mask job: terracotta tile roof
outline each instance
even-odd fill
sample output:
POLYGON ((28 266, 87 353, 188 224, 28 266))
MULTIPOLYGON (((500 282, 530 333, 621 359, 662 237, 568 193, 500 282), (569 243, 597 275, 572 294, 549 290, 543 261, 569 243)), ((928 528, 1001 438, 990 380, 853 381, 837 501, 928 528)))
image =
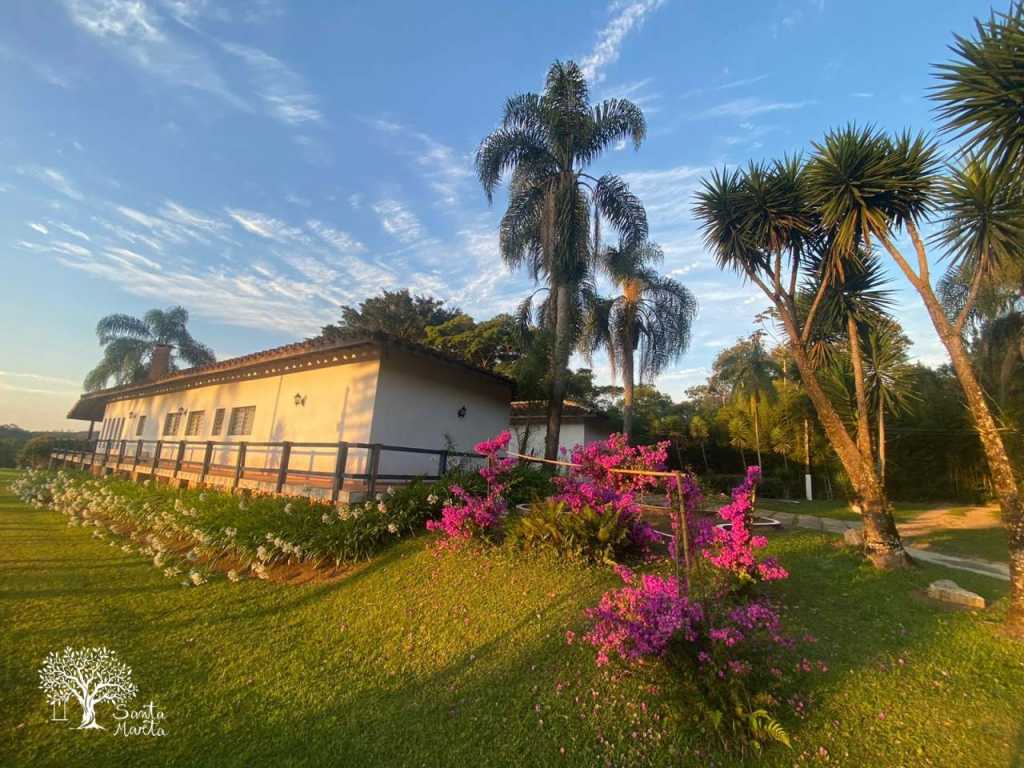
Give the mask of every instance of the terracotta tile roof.
MULTIPOLYGON (((498 381, 514 391, 514 381, 506 376, 468 363, 458 358, 429 347, 411 342, 383 333, 366 334, 368 335, 329 339, 318 337, 204 365, 175 371, 159 379, 109 388, 83 394, 68 414, 68 418, 100 420, 107 402, 130 395, 144 396, 161 392, 181 390, 218 383, 226 375, 260 367, 268 363, 285 362, 300 358, 315 358, 319 354, 340 352, 364 347, 381 349, 398 348, 457 366, 498 381)), ((333 356, 316 360, 318 367, 344 363, 333 356)), ((274 375, 276 368, 269 373, 264 375, 274 375)))
MULTIPOLYGON (((512 422, 542 419, 546 419, 547 407, 547 400, 531 400, 529 401, 515 401, 511 402, 512 414, 512 422)), ((602 412, 589 408, 585 404, 566 399, 563 404, 563 418, 594 419, 602 419, 606 417, 602 412)))

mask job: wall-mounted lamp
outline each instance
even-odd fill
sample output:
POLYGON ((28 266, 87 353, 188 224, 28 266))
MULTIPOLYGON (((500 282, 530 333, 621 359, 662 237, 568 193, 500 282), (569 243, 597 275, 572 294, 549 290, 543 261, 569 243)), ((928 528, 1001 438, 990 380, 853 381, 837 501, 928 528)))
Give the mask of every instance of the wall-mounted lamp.
POLYGON ((467 409, 464 404, 457 412, 457 416, 461 419, 466 417, 467 409))
POLYGON ((304 406, 306 401, 306 396, 299 393, 294 394, 294 402, 296 406, 304 406))

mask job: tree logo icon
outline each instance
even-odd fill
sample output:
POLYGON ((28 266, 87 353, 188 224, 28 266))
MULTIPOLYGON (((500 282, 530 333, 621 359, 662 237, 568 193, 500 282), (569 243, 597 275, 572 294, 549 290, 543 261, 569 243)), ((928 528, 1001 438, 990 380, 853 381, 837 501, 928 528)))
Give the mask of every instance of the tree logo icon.
POLYGON ((78 729, 106 729, 96 721, 96 706, 102 703, 118 705, 131 701, 137 694, 137 688, 132 679, 132 670, 119 659, 116 653, 104 647, 74 648, 68 646, 61 652, 50 652, 40 670, 40 687, 55 710, 58 705, 66 705, 71 698, 76 699, 82 710, 82 718, 78 729))

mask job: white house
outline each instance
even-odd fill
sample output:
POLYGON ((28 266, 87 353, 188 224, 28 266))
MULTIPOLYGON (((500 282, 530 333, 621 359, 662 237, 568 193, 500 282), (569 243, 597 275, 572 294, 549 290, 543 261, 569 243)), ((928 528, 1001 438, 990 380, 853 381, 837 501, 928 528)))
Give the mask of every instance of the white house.
POLYGON ((149 381, 84 394, 70 411, 69 418, 99 422, 100 451, 122 471, 129 463, 134 474, 168 474, 157 469, 174 467, 173 478, 210 482, 228 478, 237 486, 265 489, 273 485, 282 462, 283 443, 289 443, 287 484, 301 483, 303 493, 330 487, 330 476, 338 471, 339 443, 346 443, 342 472, 365 475, 375 460, 374 473, 384 480, 438 472, 441 451, 470 452, 476 442, 498 434, 508 423, 513 384, 507 378, 421 346, 380 334, 345 340, 314 339, 190 369, 167 372, 169 349, 157 349, 149 381), (244 467, 240 477, 231 476, 239 463, 244 467), (424 450, 420 453, 395 450, 391 447, 424 450))
MULTIPOLYGON (((559 435, 559 454, 564 449, 568 453, 577 445, 586 445, 592 442, 605 439, 618 429, 602 412, 589 409, 584 405, 567 399, 563 406, 563 412, 559 435)), ((516 401, 511 404, 510 430, 512 435, 509 450, 528 455, 543 456, 545 451, 547 415, 545 401, 516 401)))

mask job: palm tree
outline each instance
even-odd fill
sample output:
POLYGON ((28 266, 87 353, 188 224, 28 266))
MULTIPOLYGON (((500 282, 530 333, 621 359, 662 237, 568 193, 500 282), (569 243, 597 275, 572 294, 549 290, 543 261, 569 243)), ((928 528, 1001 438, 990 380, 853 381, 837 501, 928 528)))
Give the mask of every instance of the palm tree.
POLYGON ((861 331, 865 362, 865 375, 870 404, 877 418, 877 457, 880 480, 885 483, 886 457, 886 413, 896 415, 907 412, 919 398, 914 391, 915 369, 910 363, 907 352, 910 343, 897 322, 887 319, 865 326, 861 331))
POLYGON ((759 466, 763 466, 761 447, 759 406, 764 399, 772 400, 775 396, 774 382, 781 374, 778 364, 765 348, 762 339, 762 332, 756 332, 747 339, 725 350, 718 355, 713 365, 717 378, 728 386, 733 397, 748 404, 754 437, 754 442, 759 466))
POLYGON ((555 62, 549 69, 543 94, 528 93, 512 97, 506 104, 501 126, 484 139, 476 155, 476 170, 489 202, 506 172, 510 172, 508 205, 500 225, 500 248, 503 259, 512 268, 526 267, 533 280, 547 282, 549 292, 544 321, 554 332, 545 455, 551 459, 557 455, 563 401, 566 387, 568 362, 579 326, 580 293, 592 272, 594 258, 599 249, 601 218, 611 224, 630 245, 643 241, 647 235, 646 211, 622 179, 614 175, 592 176, 586 170, 608 147, 629 138, 637 149, 647 133, 642 111, 629 100, 610 99, 592 107, 586 82, 580 69, 574 62, 555 62))
POLYGON ((655 243, 645 242, 632 245, 624 241, 617 246, 604 249, 599 264, 619 293, 617 297, 609 299, 590 296, 585 307, 580 344, 581 350, 589 361, 596 350, 607 349, 613 380, 621 370, 623 386, 623 433, 629 438, 632 434, 634 405, 635 354, 639 354, 637 370, 641 384, 658 376, 670 363, 679 359, 689 347, 692 323, 697 311, 697 301, 689 290, 674 280, 660 276, 652 267, 664 260, 663 252, 655 243))
POLYGON ((126 314, 114 314, 103 317, 97 324, 96 332, 104 351, 102 361, 85 377, 84 386, 86 392, 104 388, 110 379, 117 385, 139 382, 147 378, 155 349, 170 346, 172 355, 169 362, 170 371, 177 368, 175 357, 193 366, 215 363, 215 356, 211 349, 193 338, 187 330, 188 313, 181 305, 164 310, 152 309, 140 319, 126 314))
POLYGON ((939 177, 938 147, 921 135, 889 137, 879 131, 850 127, 828 133, 811 161, 810 184, 825 225, 842 233, 842 245, 849 250, 874 239, 880 242, 921 297, 937 333, 949 355, 977 429, 1008 532, 1011 573, 1011 608, 1006 619, 1011 630, 1024 638, 1024 513, 1019 484, 988 402, 967 352, 964 330, 983 283, 1024 252, 1024 197, 1017 183, 1003 183, 1006 178, 978 155, 966 154, 961 164, 950 168, 946 178, 939 177), (964 269, 973 280, 958 316, 948 317, 931 281, 928 249, 920 233, 920 223, 934 212, 939 212, 942 226, 934 242, 944 246, 953 269, 964 269), (905 230, 913 243, 916 268, 894 242, 898 231, 905 230))
POLYGON ((699 443, 701 448, 703 461, 705 467, 705 471, 709 473, 710 469, 705 446, 710 435, 709 427, 706 421, 700 414, 696 414, 691 418, 689 426, 689 437, 699 443))
POLYGON ((842 233, 823 226, 822 217, 809 196, 807 170, 800 157, 788 158, 769 164, 752 164, 746 169, 713 171, 697 194, 694 212, 701 224, 704 238, 721 268, 737 271, 768 296, 786 339, 786 345, 826 435, 851 482, 864 524, 865 552, 878 567, 902 566, 908 562, 872 457, 855 442, 825 390, 810 351, 810 342, 818 326, 818 316, 827 289, 840 277, 849 252, 836 251, 837 258, 819 261, 834 267, 819 277, 817 291, 805 307, 797 291, 801 279, 816 275, 811 255, 841 239, 842 233))

